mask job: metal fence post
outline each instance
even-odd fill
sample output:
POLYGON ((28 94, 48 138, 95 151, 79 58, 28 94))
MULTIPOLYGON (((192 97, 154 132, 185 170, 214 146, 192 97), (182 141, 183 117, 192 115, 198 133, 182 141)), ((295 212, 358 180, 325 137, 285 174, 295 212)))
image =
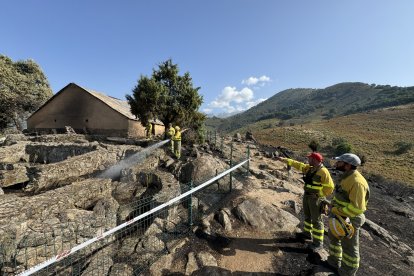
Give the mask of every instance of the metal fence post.
MULTIPOLYGON (((230 152, 230 168, 232 167, 233 163, 232 158, 233 160, 233 143, 231 143, 230 152)), ((230 191, 232 191, 232 170, 230 173, 230 191)))
MULTIPOLYGON (((189 197, 188 215, 188 221, 190 228, 193 224, 193 220, 192 203, 192 194, 190 194, 189 197)), ((193 187, 193 180, 191 179, 189 186, 189 190, 191 190, 193 187)))
POLYGON ((217 136, 217 132, 215 129, 214 138, 214 146, 216 149, 217 136))
POLYGON ((249 175, 250 159, 250 146, 248 143, 247 150, 247 157, 248 161, 247 162, 247 170, 246 177, 250 176, 249 175))
POLYGON ((224 157, 223 147, 224 141, 224 137, 225 136, 221 137, 221 145, 220 149, 221 147, 221 152, 223 155, 224 157))

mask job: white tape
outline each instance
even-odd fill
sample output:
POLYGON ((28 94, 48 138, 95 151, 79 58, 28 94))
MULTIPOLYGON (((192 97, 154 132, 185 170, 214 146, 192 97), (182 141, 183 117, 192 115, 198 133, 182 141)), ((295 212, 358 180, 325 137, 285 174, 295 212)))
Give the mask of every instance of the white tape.
POLYGON ((59 261, 68 256, 105 237, 112 234, 136 221, 140 220, 145 217, 158 211, 173 204, 191 194, 203 188, 224 176, 234 170, 240 167, 244 164, 250 160, 247 159, 211 179, 196 187, 167 202, 156 207, 140 215, 105 232, 100 235, 89 240, 72 248, 71 250, 67 250, 62 252, 48 260, 33 267, 17 275, 23 276, 30 275, 43 269, 58 261, 59 261))

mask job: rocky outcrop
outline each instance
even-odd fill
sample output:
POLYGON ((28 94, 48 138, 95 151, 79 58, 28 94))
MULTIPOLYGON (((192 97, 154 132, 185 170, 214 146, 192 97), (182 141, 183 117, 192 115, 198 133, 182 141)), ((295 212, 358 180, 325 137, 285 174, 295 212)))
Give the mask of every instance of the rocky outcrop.
POLYGON ((12 258, 16 259, 17 263, 32 266, 64 250, 93 237, 97 234, 116 225, 116 213, 119 205, 111 196, 111 181, 106 179, 90 179, 50 191, 43 194, 31 197, 19 197, 14 195, 0 196, 0 243, 3 247, 5 261, 11 263, 12 258))
POLYGON ((28 175, 27 168, 28 165, 18 164, 0 164, 0 187, 6 187, 13 186, 13 185, 26 182, 30 180, 28 175))
POLYGON ((288 212, 276 207, 272 205, 269 205, 256 199, 246 199, 235 208, 234 211, 235 215, 243 222, 259 229, 267 229, 270 231, 280 231, 289 232, 293 233, 299 224, 299 219, 288 212))

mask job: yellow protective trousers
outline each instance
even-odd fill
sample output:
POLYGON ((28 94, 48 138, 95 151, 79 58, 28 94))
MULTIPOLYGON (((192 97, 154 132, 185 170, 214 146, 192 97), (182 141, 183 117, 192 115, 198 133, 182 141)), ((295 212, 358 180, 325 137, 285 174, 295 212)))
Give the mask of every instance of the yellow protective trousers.
POLYGON ((304 223, 304 233, 309 236, 312 240, 313 246, 318 247, 323 245, 324 231, 324 226, 321 213, 320 214, 320 209, 321 199, 317 193, 310 194, 305 192, 303 199, 304 223))

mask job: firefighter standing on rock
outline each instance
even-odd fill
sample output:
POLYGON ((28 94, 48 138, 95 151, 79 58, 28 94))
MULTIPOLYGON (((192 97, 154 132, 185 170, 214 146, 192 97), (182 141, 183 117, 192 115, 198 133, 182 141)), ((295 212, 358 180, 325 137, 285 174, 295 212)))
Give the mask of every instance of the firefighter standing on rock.
POLYGON ((341 177, 340 184, 336 187, 334 197, 332 201, 331 217, 329 219, 329 237, 330 241, 329 250, 329 256, 327 262, 327 266, 337 271, 341 275, 355 275, 358 269, 360 260, 359 249, 359 231, 361 227, 365 222, 365 217, 364 213, 366 209, 369 196, 369 187, 366 180, 357 170, 357 166, 361 165, 361 159, 356 155, 351 153, 347 153, 335 158, 336 162, 336 169, 344 172, 341 177))
POLYGON ((324 228, 321 211, 321 205, 324 201, 326 196, 332 194, 334 187, 334 183, 328 170, 324 166, 322 162, 324 157, 319 153, 313 152, 307 156, 309 164, 302 163, 289 158, 276 157, 277 160, 287 163, 287 165, 291 166, 299 170, 303 173, 303 178, 305 183, 304 187, 305 191, 303 199, 304 223, 303 233, 299 236, 303 239, 312 239, 312 243, 309 248, 315 251, 317 251, 323 248, 324 228))

